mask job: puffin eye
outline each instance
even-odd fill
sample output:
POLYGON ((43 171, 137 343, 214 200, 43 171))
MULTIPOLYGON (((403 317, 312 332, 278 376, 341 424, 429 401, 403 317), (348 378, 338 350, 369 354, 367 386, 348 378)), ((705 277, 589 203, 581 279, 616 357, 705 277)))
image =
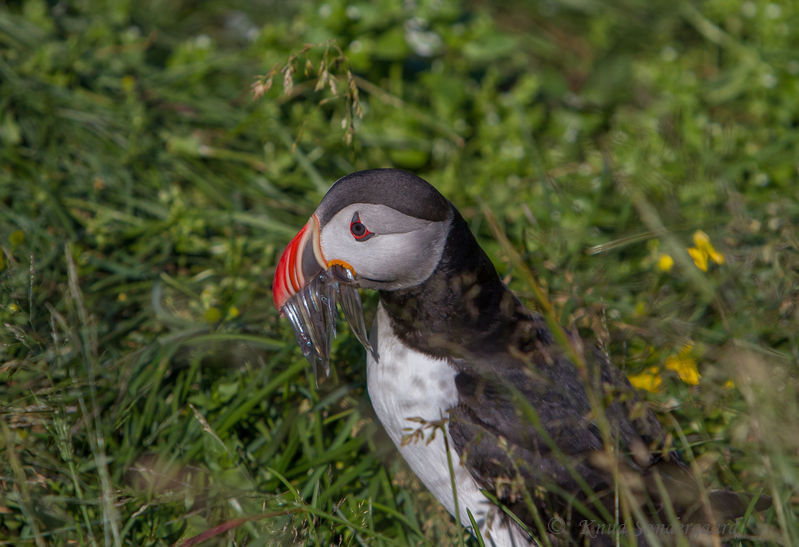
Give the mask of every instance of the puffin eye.
POLYGON ((353 215, 350 226, 350 231, 352 235, 356 240, 360 241, 364 241, 372 237, 374 234, 366 228, 366 227, 361 221, 358 213, 357 212, 353 215))

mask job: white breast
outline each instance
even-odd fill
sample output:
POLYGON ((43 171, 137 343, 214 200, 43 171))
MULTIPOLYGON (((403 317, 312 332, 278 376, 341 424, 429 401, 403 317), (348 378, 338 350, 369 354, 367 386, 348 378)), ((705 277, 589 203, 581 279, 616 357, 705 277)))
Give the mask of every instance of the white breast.
MULTIPOLYGON (((449 409, 457 404, 458 398, 455 380, 456 372, 446 361, 429 357, 402 344, 394 333, 388 315, 380 305, 375 320, 376 339, 371 341, 376 347, 379 358, 377 363, 367 351, 367 383, 369 395, 377 416, 399 451, 416 475, 451 514, 455 515, 455 506, 443 432, 441 428, 425 426, 447 418, 449 409), (414 431, 420 430, 425 436, 409 442, 414 431), (435 439, 430 440, 435 429, 435 439)), ((469 525, 467 507, 471 511, 487 544, 500 545, 529 545, 526 535, 503 515, 483 494, 467 469, 462 465, 449 437, 450 456, 454 470, 461 524, 469 525)))

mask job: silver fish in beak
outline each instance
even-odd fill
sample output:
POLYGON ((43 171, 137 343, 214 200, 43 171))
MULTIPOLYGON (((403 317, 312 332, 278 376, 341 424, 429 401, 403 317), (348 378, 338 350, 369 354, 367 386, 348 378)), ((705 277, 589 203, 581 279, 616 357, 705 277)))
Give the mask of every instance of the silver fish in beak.
POLYGON ((356 285, 356 276, 350 268, 340 264, 330 264, 325 261, 319 247, 319 226, 317 218, 313 216, 287 246, 278 262, 273 283, 273 295, 275 306, 291 323, 298 343, 305 357, 312 366, 318 385, 319 379, 316 363, 321 363, 327 377, 330 372, 330 353, 333 339, 336 334, 337 308, 339 304, 350 328, 361 344, 377 359, 377 355, 368 340, 360 297, 356 285))

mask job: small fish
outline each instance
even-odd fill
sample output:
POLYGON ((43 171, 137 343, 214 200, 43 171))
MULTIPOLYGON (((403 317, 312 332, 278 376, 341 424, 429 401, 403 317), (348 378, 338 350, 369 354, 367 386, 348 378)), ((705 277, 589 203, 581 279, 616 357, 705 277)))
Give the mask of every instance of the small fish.
POLYGON ((297 341, 305 357, 311 365, 318 385, 319 379, 317 364, 321 363, 327 378, 330 373, 330 353, 333 339, 336 335, 337 305, 340 305, 344 316, 353 333, 366 350, 372 353, 376 361, 377 356, 367 337, 360 296, 357 289, 351 283, 355 280, 351 271, 338 266, 333 267, 319 274, 299 291, 287 300, 281 311, 288 319, 294 330, 297 341), (339 280, 348 281, 344 285, 339 280))

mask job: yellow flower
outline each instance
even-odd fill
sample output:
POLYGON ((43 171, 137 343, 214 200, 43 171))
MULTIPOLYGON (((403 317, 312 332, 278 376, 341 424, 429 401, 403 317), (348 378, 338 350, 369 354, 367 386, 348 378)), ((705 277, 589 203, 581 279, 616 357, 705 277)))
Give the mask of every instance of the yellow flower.
POLYGON ((700 376, 697 369, 697 365, 694 359, 690 355, 693 348, 693 344, 687 344, 675 355, 668 357, 665 362, 665 367, 670 370, 676 371, 683 382, 690 385, 698 385, 700 376))
POLYGON ((693 241, 696 246, 687 249, 694 262, 699 269, 706 272, 708 268, 708 259, 719 265, 724 264, 725 260, 724 255, 717 251, 712 244, 708 235, 701 230, 697 230, 693 235, 693 241))
POLYGON ((205 311, 204 316, 205 321, 209 323, 216 323, 220 321, 221 317, 221 311, 216 307, 210 307, 205 311))
POLYGON ((671 271, 674 265, 674 260, 670 255, 666 254, 661 254, 657 262, 657 266, 661 271, 666 272, 671 271))
POLYGON ((646 390, 652 392, 657 392, 662 384, 662 379, 657 366, 651 366, 640 373, 628 376, 630 383, 636 388, 646 390))
POLYGON ((700 249, 711 245, 709 236, 702 230, 698 230, 693 234, 692 238, 696 247, 700 248, 700 249))
POLYGON ((700 249, 691 247, 687 249, 688 252, 695 264, 701 271, 706 272, 708 269, 708 255, 700 249))
POLYGON ((735 384, 734 384, 733 380, 729 379, 724 383, 723 387, 726 389, 731 389, 735 388, 735 384))
POLYGON ((709 256, 712 261, 719 265, 723 265, 725 262, 725 256, 717 251, 711 246, 707 251, 709 256))

